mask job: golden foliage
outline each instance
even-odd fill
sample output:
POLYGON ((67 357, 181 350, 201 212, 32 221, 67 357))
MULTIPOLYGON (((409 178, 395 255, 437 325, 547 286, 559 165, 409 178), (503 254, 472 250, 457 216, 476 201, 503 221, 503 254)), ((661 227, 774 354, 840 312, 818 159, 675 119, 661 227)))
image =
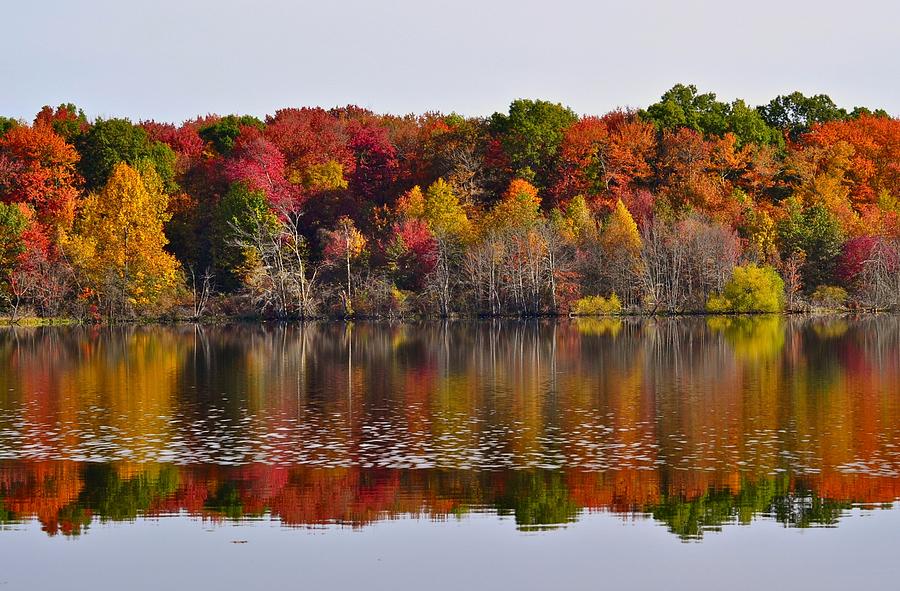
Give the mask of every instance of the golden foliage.
POLYGON ((119 298, 136 310, 150 308, 172 293, 180 282, 179 262, 164 249, 167 242, 162 225, 171 218, 167 211, 168 197, 163 191, 161 180, 150 165, 139 171, 124 163, 119 163, 114 169, 106 185, 99 193, 91 194, 84 200, 74 235, 66 239, 66 249, 90 290, 99 297, 108 299, 119 298))

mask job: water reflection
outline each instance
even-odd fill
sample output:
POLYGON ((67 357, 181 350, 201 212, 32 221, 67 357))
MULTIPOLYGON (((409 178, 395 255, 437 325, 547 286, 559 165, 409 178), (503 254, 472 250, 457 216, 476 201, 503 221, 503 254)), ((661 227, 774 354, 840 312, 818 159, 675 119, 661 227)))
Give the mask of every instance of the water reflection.
POLYGON ((765 317, 640 321, 513 322, 278 326, 23 329, 0 331, 0 524, 36 518, 48 533, 80 534, 98 521, 183 513, 208 519, 243 519, 272 515, 288 526, 362 525, 402 515, 447 519, 479 511, 511 516, 522 529, 559 526, 593 510, 654 519, 684 539, 763 516, 790 526, 834 525, 850 506, 890 504, 900 495, 900 318, 796 319, 765 317))
POLYGON ((234 520, 273 517, 288 526, 317 526, 335 524, 356 527, 403 516, 445 520, 483 512, 512 517, 519 529, 540 529, 568 524, 587 511, 609 511, 631 518, 653 518, 682 538, 691 539, 730 523, 746 524, 759 517, 768 517, 790 527, 831 526, 851 507, 887 505, 899 496, 900 484, 895 479, 869 476, 799 477, 783 474, 755 479, 740 475, 731 483, 708 478, 702 491, 696 478, 676 472, 665 476, 652 472, 590 472, 582 470, 506 470, 500 471, 284 467, 261 464, 241 466, 192 466, 13 461, 0 466, 0 524, 14 524, 35 517, 48 534, 80 535, 94 523, 183 514, 211 520, 234 520))

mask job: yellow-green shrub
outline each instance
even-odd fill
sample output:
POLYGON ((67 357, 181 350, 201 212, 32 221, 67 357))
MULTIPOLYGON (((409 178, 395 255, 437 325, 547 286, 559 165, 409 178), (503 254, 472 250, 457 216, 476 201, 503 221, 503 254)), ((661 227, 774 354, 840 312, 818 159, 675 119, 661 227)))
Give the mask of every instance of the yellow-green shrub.
POLYGON ((732 276, 725 285, 722 294, 711 294, 707 303, 707 310, 712 313, 774 313, 782 311, 784 307, 784 282, 778 274, 772 267, 766 266, 761 267, 754 264, 748 264, 733 268, 732 276))
POLYGON ((618 296, 614 293, 608 299, 601 296, 586 296, 576 301, 573 308, 573 312, 577 315, 584 316, 609 315, 621 314, 622 306, 618 296))
POLYGON ((821 285, 816 288, 811 297, 812 303, 819 307, 833 310, 838 309, 843 307, 848 297, 847 291, 841 287, 833 286, 821 285))

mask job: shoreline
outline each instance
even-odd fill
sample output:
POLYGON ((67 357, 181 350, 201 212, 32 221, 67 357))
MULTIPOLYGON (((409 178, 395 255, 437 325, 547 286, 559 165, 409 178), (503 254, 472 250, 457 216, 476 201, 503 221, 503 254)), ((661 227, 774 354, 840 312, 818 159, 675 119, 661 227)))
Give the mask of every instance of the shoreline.
POLYGON ((793 318, 840 317, 860 318, 871 317, 900 316, 900 310, 861 311, 857 310, 814 310, 770 313, 728 313, 686 312, 667 314, 611 314, 581 315, 569 314, 515 315, 455 315, 443 317, 437 315, 415 316, 356 316, 352 317, 330 316, 319 316, 307 318, 281 318, 245 316, 212 316, 199 319, 181 318, 151 318, 95 322, 63 317, 46 318, 36 317, 22 317, 13 322, 7 317, 0 317, 0 328, 22 328, 84 326, 106 327, 115 326, 166 326, 185 325, 218 326, 241 324, 261 324, 362 323, 387 323, 410 324, 426 322, 533 321, 550 320, 643 320, 703 318, 708 319, 749 318, 770 318, 774 317, 793 318))

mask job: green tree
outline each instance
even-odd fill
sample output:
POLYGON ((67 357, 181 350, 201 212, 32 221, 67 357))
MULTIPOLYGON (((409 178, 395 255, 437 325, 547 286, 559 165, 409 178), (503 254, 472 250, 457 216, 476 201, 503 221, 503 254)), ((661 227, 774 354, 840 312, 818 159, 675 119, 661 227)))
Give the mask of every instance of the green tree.
POLYGON ((577 121, 577 115, 570 109, 561 104, 540 100, 519 99, 510 103, 509 114, 495 113, 491 119, 490 126, 493 133, 499 136, 516 175, 537 184, 539 188, 548 188, 549 178, 555 163, 558 150, 566 130, 577 121))
POLYGON ((116 165, 123 162, 133 167, 138 166, 141 161, 148 161, 152 164, 167 193, 176 192, 175 171, 176 155, 169 146, 161 142, 151 141, 144 129, 133 124, 128 119, 110 119, 97 121, 78 141, 78 147, 81 157, 79 168, 89 190, 95 190, 104 186, 116 165))
POLYGON ((758 110, 747 106, 743 100, 737 99, 730 106, 730 111, 727 118, 728 131, 733 132, 738 139, 741 146, 749 144, 768 144, 783 148, 785 143, 783 134, 777 129, 769 125, 761 115, 758 110))
POLYGON ((745 102, 739 99, 729 104, 717 100, 715 93, 698 94, 696 86, 692 85, 677 84, 662 96, 660 101, 640 112, 641 118, 653 122, 659 130, 689 128, 707 135, 721 136, 728 132, 734 133, 740 145, 745 145, 750 143, 784 145, 783 137, 779 130, 771 127, 758 111, 747 106, 745 102))
POLYGON ((848 116, 849 119, 858 119, 862 117, 872 117, 888 119, 890 118, 890 114, 885 109, 878 109, 872 110, 866 107, 857 106, 851 111, 848 116))
POLYGON ((247 115, 240 116, 234 115, 230 115, 220 118, 215 122, 201 128, 199 132, 200 137, 205 141, 210 143, 219 154, 227 154, 231 152, 240 133, 242 128, 246 126, 263 129, 264 125, 262 121, 253 116, 247 115))
POLYGON ((25 250, 23 235, 29 224, 28 217, 20 204, 5 204, 0 201, 0 296, 7 295, 8 282, 17 264, 19 258, 25 250))
POLYGON ((240 245, 240 237, 254 234, 258 223, 264 219, 274 224, 274 220, 269 208, 267 199, 264 192, 251 190, 245 183, 234 183, 215 208, 212 225, 212 261, 216 272, 217 282, 225 291, 237 290, 242 285, 242 275, 247 262, 248 253, 240 245))
POLYGON ((513 471, 507 481, 502 493, 496 500, 498 515, 514 515, 517 527, 523 529, 545 528, 562 525, 573 521, 581 509, 572 497, 561 472, 537 470, 535 471, 513 471))
POLYGON ((810 128, 813 124, 842 119, 846 119, 848 115, 846 110, 837 106, 829 96, 822 94, 815 95, 808 97, 796 91, 788 95, 780 95, 766 105, 758 107, 758 111, 767 124, 774 128, 786 131, 795 139, 810 128))
POLYGON ((5 133, 11 129, 20 125, 16 119, 10 118, 4 116, 0 116, 0 137, 2 137, 5 133))
POLYGON ((837 260, 841 253, 844 237, 839 220, 822 205, 813 205, 805 208, 796 200, 789 201, 787 215, 777 225, 780 250, 784 259, 796 254, 802 254, 805 258, 801 273, 804 285, 809 292, 819 285, 832 283, 837 260))
POLYGON ((663 94, 659 102, 652 104, 645 110, 640 112, 641 118, 652 122, 661 130, 665 129, 688 128, 707 134, 722 135, 728 130, 729 105, 717 100, 715 93, 707 93, 699 94, 696 85, 685 85, 679 83, 663 94))
POLYGON ((37 115, 34 121, 35 125, 42 124, 47 124, 58 134, 62 137, 69 143, 74 144, 78 138, 89 126, 87 118, 83 110, 72 103, 65 103, 59 105, 55 110, 48 106, 44 106, 37 115))

